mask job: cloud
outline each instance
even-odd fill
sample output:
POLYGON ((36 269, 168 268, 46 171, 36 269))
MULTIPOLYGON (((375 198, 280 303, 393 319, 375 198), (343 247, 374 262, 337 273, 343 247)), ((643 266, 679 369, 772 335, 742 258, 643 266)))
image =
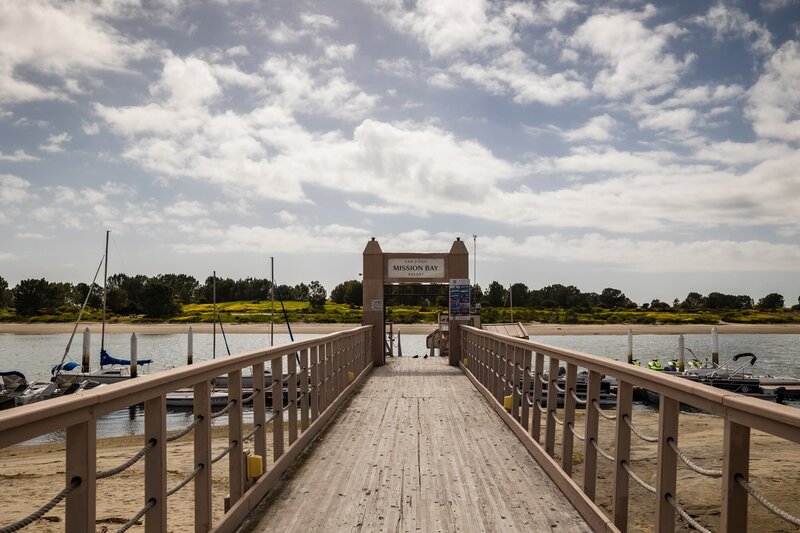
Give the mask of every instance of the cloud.
POLYGON ((589 141, 598 141, 603 142, 611 140, 613 137, 611 130, 619 125, 617 121, 607 114, 603 114, 592 118, 585 124, 578 128, 561 132, 562 137, 570 142, 589 141))
POLYGON ((643 22, 655 14, 654 8, 648 7, 642 12, 607 12, 593 15, 577 28, 569 40, 573 48, 586 50, 599 59, 601 66, 594 79, 593 91, 611 99, 617 99, 630 95, 646 99, 654 96, 663 95, 674 88, 694 57, 690 54, 679 60, 672 54, 667 52, 669 40, 681 34, 683 30, 671 23, 651 28, 646 27, 643 22))
POLYGON ((86 2, 74 3, 50 2, 43 0, 31 0, 24 2, 0 2, 0 42, 5 43, 0 58, 0 102, 18 102, 65 99, 60 88, 47 82, 53 75, 65 77, 64 83, 76 88, 78 82, 75 77, 97 71, 118 71, 126 69, 131 63, 150 54, 153 45, 148 40, 134 41, 130 40, 102 21, 100 17, 109 15, 108 6, 86 2), (25 77, 27 71, 35 71, 39 76, 25 77))
POLYGON ((60 134, 53 134, 48 137, 48 144, 44 145, 39 145, 39 149, 47 152, 54 153, 59 153, 64 151, 62 144, 71 140, 71 136, 65 132, 60 134))
POLYGON ((755 132, 760 136, 776 139, 800 141, 800 93, 796 90, 800 83, 800 44, 796 41, 788 41, 775 52, 765 64, 764 71, 749 92, 747 105, 745 109, 745 116, 752 121, 755 132))
POLYGON ((225 52, 228 56, 233 57, 246 57, 250 55, 250 53, 247 47, 243 45, 240 45, 232 47, 226 49, 225 52))
POLYGON ((760 23, 750 18, 748 14, 738 8, 727 6, 723 2, 719 2, 711 7, 705 15, 693 18, 696 23, 713 30, 715 39, 722 40, 730 36, 743 38, 751 49, 759 53, 770 54, 774 49, 771 43, 772 36, 768 29, 760 23))
POLYGON ((19 149, 15 150, 13 154, 5 154, 0 150, 0 161, 19 162, 36 161, 40 159, 30 155, 25 152, 25 150, 19 149))
POLYGON ((30 182, 16 176, 7 174, 0 174, 0 204, 4 204, 9 205, 19 203, 30 198, 29 194, 30 182))
POLYGON ((731 240, 703 240, 683 242, 664 240, 620 238, 611 238, 595 233, 575 237, 555 234, 533 236, 518 240, 495 236, 481 237, 483 255, 509 258, 514 257, 554 260, 565 263, 598 263, 628 271, 657 273, 662 272, 746 272, 753 271, 794 272, 800 259, 800 246, 795 244, 779 244, 756 240, 735 241, 731 240))
POLYGON ((86 120, 82 120, 81 123, 83 131, 87 135, 95 135, 99 134, 100 129, 99 125, 95 122, 87 122, 86 120))
POLYGON ((209 209, 201 203, 197 201, 180 200, 164 208, 164 214, 168 216, 183 218, 191 218, 204 216, 208 214, 209 209))

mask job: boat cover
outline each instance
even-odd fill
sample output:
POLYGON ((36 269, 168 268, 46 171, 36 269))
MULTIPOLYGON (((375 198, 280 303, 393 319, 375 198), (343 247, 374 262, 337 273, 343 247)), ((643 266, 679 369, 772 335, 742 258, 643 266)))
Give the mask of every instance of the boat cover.
MULTIPOLYGON (((111 365, 120 365, 127 366, 131 364, 130 360, 116 358, 109 355, 105 350, 101 350, 100 359, 100 366, 111 365)), ((140 360, 137 360, 137 365, 146 365, 152 363, 152 359, 144 359, 140 360)))
POLYGON ((75 362, 66 362, 59 365, 55 365, 51 370, 51 374, 55 375, 57 372, 64 371, 71 371, 81 366, 75 362))

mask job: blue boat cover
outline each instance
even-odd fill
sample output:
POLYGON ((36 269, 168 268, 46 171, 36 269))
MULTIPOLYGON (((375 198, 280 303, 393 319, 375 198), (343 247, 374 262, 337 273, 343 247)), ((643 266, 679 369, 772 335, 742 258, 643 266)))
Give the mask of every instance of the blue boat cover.
POLYGON ((55 375, 58 371, 71 371, 80 366, 77 362, 66 362, 59 365, 55 365, 51 370, 51 374, 55 375))
MULTIPOLYGON (((120 365, 127 366, 131 364, 130 360, 123 359, 119 359, 111 356, 103 349, 100 355, 100 366, 111 365, 120 365)), ((137 360, 137 365, 146 365, 152 363, 152 359, 137 360)))

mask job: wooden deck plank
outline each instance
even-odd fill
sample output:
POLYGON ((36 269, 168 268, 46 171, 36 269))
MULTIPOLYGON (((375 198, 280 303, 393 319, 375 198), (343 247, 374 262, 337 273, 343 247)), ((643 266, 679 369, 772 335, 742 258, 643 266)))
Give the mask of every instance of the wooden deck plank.
POLYGON ((458 368, 449 367, 441 358, 424 359, 396 358, 377 368, 294 472, 270 494, 245 527, 246 531, 300 530, 321 531, 565 531, 587 532, 589 528, 458 368))

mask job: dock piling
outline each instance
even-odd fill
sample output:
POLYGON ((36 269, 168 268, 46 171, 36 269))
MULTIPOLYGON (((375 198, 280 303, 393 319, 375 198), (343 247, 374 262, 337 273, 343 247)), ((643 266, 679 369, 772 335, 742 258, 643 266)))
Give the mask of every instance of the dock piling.
POLYGON ((137 355, 138 348, 137 344, 138 344, 137 338, 135 333, 132 333, 131 338, 131 346, 130 369, 130 374, 131 378, 135 378, 138 376, 137 355))

